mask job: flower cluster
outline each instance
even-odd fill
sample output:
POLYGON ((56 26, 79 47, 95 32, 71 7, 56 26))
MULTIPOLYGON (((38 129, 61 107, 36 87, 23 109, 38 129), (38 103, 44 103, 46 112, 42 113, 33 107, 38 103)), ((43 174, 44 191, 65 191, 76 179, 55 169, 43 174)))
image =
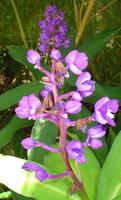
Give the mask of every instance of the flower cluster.
MULTIPOLYGON (((21 118, 32 119, 48 119, 60 128, 63 133, 64 129, 65 126, 67 131, 68 127, 75 126, 80 129, 83 127, 76 124, 80 123, 84 125, 93 121, 97 122, 98 124, 86 130, 86 138, 84 142, 76 140, 71 141, 66 143, 65 149, 68 155, 68 158, 71 158, 75 160, 79 163, 86 163, 86 158, 83 150, 87 147, 97 149, 103 146, 101 139, 106 133, 106 129, 103 125, 107 124, 115 126, 114 118, 114 114, 118 111, 118 100, 114 99, 109 99, 108 97, 104 97, 97 101, 94 106, 94 113, 87 118, 74 121, 70 121, 68 114, 72 114, 74 115, 81 112, 83 98, 90 96, 94 92, 95 88, 95 81, 91 80, 91 74, 85 70, 88 64, 88 58, 84 52, 78 52, 77 50, 73 50, 67 55, 65 59, 65 64, 60 61, 61 56, 61 52, 56 49, 52 49, 51 54, 51 61, 52 65, 50 71, 50 72, 43 68, 40 63, 40 54, 33 50, 28 50, 27 54, 27 58, 29 62, 34 64, 37 69, 44 73, 42 80, 44 84, 44 87, 42 91, 40 91, 40 98, 33 94, 26 96, 22 97, 17 108, 15 110, 17 116, 21 118), (77 75, 75 86, 75 90, 61 95, 59 93, 60 88, 63 87, 65 78, 69 78, 69 71, 77 75)), ((35 172, 36 176, 40 181, 44 181, 48 178, 57 178, 65 176, 69 174, 69 169, 61 175, 50 175, 44 170, 32 163, 25 164, 22 168, 35 172)), ((21 145, 26 149, 31 149, 37 146, 54 153, 61 153, 61 148, 52 148, 52 147, 34 140, 34 139, 30 137, 23 140, 21 145)), ((65 135, 65 142, 66 140, 66 136, 67 132, 65 135)), ((60 135, 60 141, 62 136, 60 135)))
POLYGON ((66 35, 67 33, 67 25, 64 21, 64 13, 60 11, 57 10, 56 6, 53 5, 48 7, 45 13, 45 19, 40 21, 39 20, 39 25, 41 29, 41 32, 38 47, 43 53, 43 54, 48 53, 50 53, 50 50, 53 48, 57 48, 57 49, 63 46, 66 48, 68 48, 70 44, 70 40, 68 39, 66 35))
POLYGON ((66 167, 66 171, 64 173, 55 175, 49 174, 37 164, 28 162, 24 164, 23 168, 27 170, 35 172, 35 176, 41 181, 48 179, 55 178, 60 178, 69 175, 71 176, 75 184, 79 187, 79 182, 70 165, 69 159, 73 159, 80 163, 86 163, 85 148, 89 147, 93 149, 97 149, 103 146, 101 139, 106 133, 105 123, 115 127, 115 122, 114 120, 115 114, 118 110, 119 106, 119 103, 117 99, 110 99, 107 97, 103 97, 96 102, 94 106, 94 111, 89 117, 82 119, 80 116, 80 119, 73 121, 69 119, 69 114, 73 115, 78 114, 81 116, 81 112, 83 104, 82 102, 84 98, 86 98, 93 94, 95 90, 95 82, 91 78, 91 74, 86 71, 88 64, 88 58, 86 54, 75 49, 73 50, 66 56, 64 61, 62 62, 62 57, 61 53, 57 48, 61 46, 65 41, 66 27, 63 21, 64 14, 57 11, 56 6, 50 6, 47 10, 45 14, 46 20, 40 22, 40 26, 43 30, 41 37, 44 46, 40 48, 44 53, 48 50, 51 39, 57 49, 53 48, 50 53, 51 66, 49 71, 41 66, 41 57, 39 53, 31 49, 27 51, 27 58, 28 62, 32 63, 36 69, 41 71, 44 75, 43 74, 42 80, 44 87, 42 91, 40 91, 39 95, 31 94, 31 95, 22 97, 17 108, 15 110, 17 116, 23 119, 34 119, 32 120, 41 119, 46 119, 50 121, 60 128, 59 144, 59 148, 54 148, 38 141, 31 137, 24 139, 21 144, 26 149, 31 149, 35 147, 40 147, 48 151, 55 153, 62 154, 63 159, 66 167), (90 128, 86 128, 86 138, 83 142, 76 140, 67 141, 67 129, 73 126, 82 131, 83 126, 89 123, 96 121, 96 125, 90 128), (60 92, 60 88, 64 87, 65 79, 70 77, 70 72, 76 75, 75 89, 66 93, 62 94, 60 92), (53 37, 53 39, 51 33, 55 30, 53 37), (55 39, 59 36, 59 39, 55 39), (62 35, 60 34, 62 30, 62 35))

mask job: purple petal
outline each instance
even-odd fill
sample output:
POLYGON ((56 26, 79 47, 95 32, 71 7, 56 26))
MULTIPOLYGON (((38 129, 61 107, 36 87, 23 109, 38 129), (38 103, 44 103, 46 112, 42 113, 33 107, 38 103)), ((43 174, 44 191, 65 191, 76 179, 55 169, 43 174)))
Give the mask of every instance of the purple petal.
POLYGON ((98 125, 94 126, 92 128, 88 129, 88 131, 87 132, 89 137, 94 138, 99 138, 103 137, 106 133, 106 132, 105 128, 101 125, 98 125))
POLYGON ((88 65, 88 58, 86 54, 82 52, 78 53, 78 54, 75 61, 74 62, 75 65, 81 70, 85 69, 88 65))
POLYGON ((76 85, 78 89, 80 85, 86 81, 88 81, 92 78, 91 77, 90 73, 86 72, 84 72, 77 78, 76 85))
POLYGON ((118 111, 119 107, 119 101, 117 99, 114 99, 110 100, 107 104, 108 108, 110 109, 112 113, 116 113, 118 111))
POLYGON ((51 58, 56 60, 60 60, 62 56, 60 51, 57 49, 52 49, 50 56, 51 58))
POLYGON ((76 149, 80 151, 81 150, 82 152, 82 146, 81 142, 74 140, 73 140, 67 144, 67 151, 70 158, 77 158, 79 155, 80 154, 76 151, 73 150, 76 149))
POLYGON ((106 124, 107 122, 106 117, 105 119, 105 114, 104 116, 102 112, 101 114, 101 112, 97 110, 97 112, 96 110, 94 116, 96 120, 96 121, 102 124, 106 124))
POLYGON ((73 64, 78 54, 78 50, 73 50, 68 54, 67 55, 65 58, 66 65, 67 64, 69 65, 73 64))
POLYGON ((76 93, 75 91, 72 95, 72 97, 74 100, 81 101, 82 99, 82 97, 80 93, 76 91, 76 93))
POLYGON ((36 64, 40 61, 40 57, 39 53, 34 50, 31 49, 27 51, 27 58, 28 62, 33 63, 31 64, 36 64))
POLYGON ((106 104, 109 100, 109 98, 108 97, 104 97, 102 98, 95 103, 95 110, 98 110, 99 109, 106 104))
POLYGON ((81 103, 77 101, 70 100, 66 102, 65 105, 65 111, 68 113, 72 114, 76 114, 80 112, 81 110, 82 104, 81 103))
POLYGON ((19 106, 22 107, 26 107, 24 108, 28 107, 29 109, 29 96, 26 96, 22 97, 22 98, 19 102, 19 106))
POLYGON ((25 164, 21 167, 24 169, 30 171, 36 171, 40 169, 40 166, 34 163, 29 162, 25 162, 27 163, 23 163, 25 164))
POLYGON ((26 119, 24 118, 29 118, 30 114, 29 113, 29 109, 28 108, 18 107, 15 109, 16 114, 19 118, 26 119))
POLYGON ((37 109, 40 107, 41 107, 41 103, 39 99, 34 95, 36 94, 33 94, 29 96, 29 101, 30 107, 36 110, 37 109))
POLYGON ((69 68, 74 74, 79 75, 83 72, 77 68, 79 67, 77 67, 73 64, 70 64, 72 65, 69 65, 69 68))
POLYGON ((91 139, 89 143, 89 146, 94 149, 97 149, 102 147, 103 145, 103 144, 100 140, 96 139, 91 139))
POLYGON ((36 173, 36 178, 40 180, 42 182, 48 178, 48 174, 47 173, 44 169, 41 168, 37 170, 36 173))
POLYGON ((31 149, 36 145, 36 141, 30 137, 27 138, 26 137, 23 141, 22 139, 21 145, 26 149, 31 149))

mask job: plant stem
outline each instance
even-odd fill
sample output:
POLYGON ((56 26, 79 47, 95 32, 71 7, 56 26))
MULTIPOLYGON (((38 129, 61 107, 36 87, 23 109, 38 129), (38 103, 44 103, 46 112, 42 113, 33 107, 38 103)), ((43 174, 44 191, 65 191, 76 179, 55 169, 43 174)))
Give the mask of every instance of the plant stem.
POLYGON ((65 120, 62 116, 59 116, 60 122, 60 142, 59 140, 61 154, 65 164, 68 172, 69 172, 69 174, 73 180, 75 184, 83 194, 84 192, 86 197, 87 195, 87 194, 83 186, 83 185, 76 176, 71 167, 68 156, 66 149, 66 141, 67 133, 67 129, 66 125, 65 120))
POLYGON ((40 147, 51 152, 55 153, 59 153, 61 151, 59 149, 55 148, 52 147, 47 145, 44 143, 39 142, 34 146, 39 147, 40 147))
POLYGON ((54 60, 52 60, 52 68, 51 79, 53 86, 52 84, 53 90, 54 103, 56 104, 58 96, 58 93, 56 85, 55 74, 56 61, 54 60))
POLYGON ((89 0, 89 3, 84 15, 82 19, 82 21, 80 21, 77 35, 75 41, 75 43, 77 46, 81 38, 85 28, 88 21, 88 19, 92 10, 93 7, 96 0, 89 0))
POLYGON ((17 7, 14 0, 11 0, 11 4, 13 8, 16 18, 19 28, 22 40, 26 48, 27 46, 28 48, 28 44, 27 43, 25 34, 22 24, 19 13, 17 9, 17 7))
POLYGON ((74 6, 75 19, 76 25, 77 31, 78 29, 78 11, 77 7, 76 0, 73 0, 74 6))

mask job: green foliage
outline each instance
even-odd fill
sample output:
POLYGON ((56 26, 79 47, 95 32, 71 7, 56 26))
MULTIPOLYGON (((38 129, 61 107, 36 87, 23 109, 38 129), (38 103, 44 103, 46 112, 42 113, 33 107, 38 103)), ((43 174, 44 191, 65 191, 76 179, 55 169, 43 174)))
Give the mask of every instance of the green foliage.
MULTIPOLYGON (((87 157, 87 162, 84 164, 78 164, 73 161, 75 160, 71 160, 71 164, 73 168, 73 169, 77 175, 79 179, 83 181, 84 186, 90 200, 95 200, 96 192, 97 192, 97 188, 100 172, 100 167, 99 163, 94 155, 91 151, 90 149, 86 149, 85 151, 86 159, 87 157)), ((62 159, 60 155, 56 154, 49 154, 49 155, 45 157, 44 162, 45 166, 51 171, 51 169, 53 173, 62 173, 65 169, 65 167, 62 159), (53 164, 53 163, 56 163, 55 168, 53 164)))
POLYGON ((10 142, 10 141, 15 133, 15 132, 24 127, 27 127, 33 125, 33 121, 32 120, 28 121, 30 120, 24 120, 19 118, 15 116, 11 119, 11 120, 4 128, 0 130, 0 148, 1 148, 10 142))
POLYGON ((117 34, 121 28, 114 28, 112 29, 106 30, 102 32, 101 32, 94 37, 90 39, 90 40, 86 42, 81 46, 80 45, 80 50, 86 52, 88 56, 90 59, 93 58, 94 58, 94 56, 104 48, 107 42, 111 39, 113 35, 117 34))
MULTIPOLYGON (((107 157, 107 158, 102 169, 101 176, 100 174, 99 186, 98 191, 97 200, 112 200, 114 199, 121 194, 121 159, 120 151, 121 147, 121 132, 119 132, 119 133, 115 140, 108 156, 107 157)), ((119 198, 120 200, 120 197, 119 198)))
POLYGON ((28 197, 32 197, 36 199, 37 200, 43 200, 47 199, 54 200, 62 200, 60 199, 67 200, 80 200, 81 198, 79 194, 71 195, 69 193, 69 186, 70 188, 72 182, 71 181, 69 177, 61 179, 53 180, 48 180, 44 182, 40 182, 39 180, 35 178, 35 174, 31 172, 28 172, 24 170, 21 168, 25 160, 22 160, 22 159, 10 156, 6 156, 0 155, 0 163, 1 161, 0 170, 0 182, 2 183, 12 190, 24 196, 28 197))
POLYGON ((32 94, 33 93, 39 93, 42 88, 42 85, 38 82, 31 82, 33 83, 29 83, 23 84, 17 87, 7 91, 0 96, 0 111, 8 108, 12 106, 17 103, 19 102, 17 101, 19 101, 21 97, 32 94))
MULTIPOLYGON (((41 120, 36 120, 36 121, 33 127, 31 135, 35 140, 43 142, 48 145, 52 145, 54 143, 59 132, 59 128, 50 122, 46 120, 40 119, 41 120)), ((32 161, 40 163, 41 162, 42 164, 44 156, 48 153, 47 151, 42 149, 43 148, 37 147, 33 148, 35 149, 29 150, 28 151, 28 159, 32 161)))
POLYGON ((26 58, 27 50, 28 49, 22 46, 16 45, 15 46, 9 47, 8 48, 9 53, 14 60, 24 65, 25 66, 27 66, 30 71, 31 71, 35 78, 39 80, 41 78, 42 74, 41 72, 35 69, 34 70, 34 65, 33 65, 29 63, 28 62, 26 58))

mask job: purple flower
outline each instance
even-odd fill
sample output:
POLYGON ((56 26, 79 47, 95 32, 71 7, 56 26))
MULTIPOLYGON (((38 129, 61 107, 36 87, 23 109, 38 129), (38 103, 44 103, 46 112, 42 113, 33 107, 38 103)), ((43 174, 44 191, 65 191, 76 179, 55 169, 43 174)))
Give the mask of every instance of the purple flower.
POLYGON ((65 105, 65 111, 68 113, 72 114, 76 114, 80 112, 81 110, 82 104, 78 101, 70 100, 66 102, 65 105))
POLYGON ((32 149, 36 144, 37 143, 33 138, 29 137, 27 138, 24 139, 24 141, 23 139, 21 143, 24 148, 27 149, 32 149))
POLYGON ((38 179, 42 182, 46 180, 48 178, 48 174, 47 173, 44 169, 41 168, 37 170, 35 175, 37 179, 38 179))
POLYGON ((51 58, 56 60, 60 60, 62 56, 60 51, 57 49, 52 49, 50 56, 51 58))
POLYGON ((79 92, 81 93, 82 97, 88 97, 89 96, 94 92, 95 88, 95 81, 90 80, 91 78, 91 77, 90 73, 86 72, 83 73, 77 78, 76 85, 79 92))
POLYGON ((96 125, 89 129, 88 129, 87 133, 90 138, 99 138, 103 137, 106 133, 106 129, 102 126, 104 125, 99 124, 101 125, 96 125))
POLYGON ((31 49, 27 51, 27 58, 28 62, 34 64, 35 65, 40 63, 40 60, 41 58, 38 52, 34 50, 31 49))
POLYGON ((43 98, 47 97, 50 92, 47 90, 42 90, 40 93, 40 94, 42 97, 43 98))
POLYGON ((47 172, 43 169, 37 164, 35 163, 28 162, 24 163, 25 164, 21 167, 24 169, 28 171, 35 172, 35 174, 36 178, 40 180, 42 182, 48 178, 48 176, 47 172))
POLYGON ((27 162, 23 164, 25 165, 22 166, 22 168, 28 171, 36 171, 40 169, 40 166, 35 163, 27 162))
POLYGON ((73 50, 66 56, 65 61, 67 65, 67 69, 68 68, 75 74, 80 75, 85 68, 87 67, 88 63, 88 58, 84 52, 80 52, 76 50, 73 50))
POLYGON ((74 140, 73 140, 67 144, 67 152, 69 157, 74 159, 78 162, 81 163, 85 163, 86 161, 86 157, 85 159, 83 147, 81 142, 74 140))
POLYGON ((78 91, 74 91, 76 92, 73 92, 72 97, 73 100, 80 101, 83 99, 81 95, 78 91))
POLYGON ((94 149, 97 149, 102 147, 103 145, 103 144, 100 140, 93 138, 95 139, 91 139, 88 144, 88 146, 89 146, 94 149))
MULTIPOLYGON (((65 22, 64 21, 64 13, 57 10, 56 6, 54 4, 53 6, 49 6, 45 12, 45 19, 39 22, 39 25, 41 29, 40 40, 38 46, 38 47, 44 54, 49 53, 52 48, 60 48, 61 46, 65 46, 63 47, 68 48, 70 43, 70 41, 67 37, 66 35, 67 31, 67 26, 65 22)), ((53 58, 53 55, 52 56, 53 58)), ((59 56, 60 58, 60 55, 59 56)))
POLYGON ((95 111, 93 116, 95 120, 101 124, 107 124, 107 123, 113 126, 115 126, 116 125, 114 121, 114 114, 118 111, 119 105, 119 101, 115 99, 111 99, 111 101, 108 97, 104 97, 102 98, 95 103, 95 111))
POLYGON ((34 119, 35 116, 39 108, 41 108, 41 103, 39 99, 34 95, 36 94, 31 94, 30 96, 26 96, 22 97, 22 98, 19 102, 19 106, 15 109, 16 115, 20 118, 25 119, 23 118, 34 119))

